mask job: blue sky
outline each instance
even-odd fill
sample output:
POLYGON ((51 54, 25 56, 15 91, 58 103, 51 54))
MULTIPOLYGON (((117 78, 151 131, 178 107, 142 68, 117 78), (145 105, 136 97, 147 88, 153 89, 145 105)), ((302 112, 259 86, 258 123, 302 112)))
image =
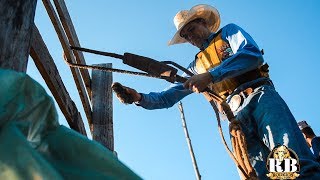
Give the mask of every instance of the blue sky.
MULTIPOLYGON (((265 52, 264 59, 270 66, 270 73, 277 90, 287 103, 297 120, 306 119, 316 133, 320 135, 320 126, 319 107, 320 95, 318 94, 320 73, 319 68, 320 36, 318 34, 320 23, 319 1, 314 0, 304 1, 293 0, 275 1, 227 1, 223 0, 209 1, 198 1, 194 0, 184 1, 173 0, 167 1, 149 1, 145 0, 127 1, 66 1, 66 2, 81 44, 84 47, 122 54, 128 52, 150 57, 159 60, 172 60, 186 67, 199 49, 187 44, 167 46, 167 42, 175 32, 173 17, 179 10, 188 9, 197 4, 209 4, 216 7, 219 11, 221 16, 221 27, 229 23, 234 23, 240 26, 248 32, 265 52)), ((132 105, 123 105, 113 96, 114 110, 113 114, 115 146, 119 159, 144 179, 160 180, 165 179, 195 179, 194 173, 177 105, 167 109, 149 111, 132 105)), ((235 166, 224 148, 219 135, 215 117, 210 105, 201 94, 193 94, 182 100, 189 131, 198 163, 199 169, 203 179, 239 179, 235 166)), ((38 2, 35 21, 53 57, 68 91, 75 102, 85 121, 85 116, 78 93, 69 68, 63 61, 61 46, 50 20, 41 1, 38 2)), ((141 92, 160 91, 169 86, 168 82, 162 80, 119 74, 113 74, 113 80, 134 88, 141 92)), ((134 70, 114 59, 85 54, 87 64, 113 63, 113 67, 134 70)), ((50 92, 30 58, 27 73, 39 82, 50 92)), ((62 113, 58 110, 61 124, 68 126, 62 113)), ((227 129, 227 122, 223 122, 223 128, 227 129)), ((229 134, 225 131, 227 139, 229 134)))

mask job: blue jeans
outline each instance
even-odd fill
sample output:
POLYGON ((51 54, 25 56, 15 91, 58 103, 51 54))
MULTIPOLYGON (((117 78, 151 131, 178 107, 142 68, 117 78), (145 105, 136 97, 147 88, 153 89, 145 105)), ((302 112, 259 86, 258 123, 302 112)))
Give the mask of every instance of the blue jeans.
POLYGON ((270 85, 263 85, 255 89, 252 93, 247 96, 242 94, 244 99, 242 105, 234 113, 236 114, 236 118, 240 123, 246 138, 249 156, 251 162, 258 175, 259 179, 268 179, 266 174, 269 173, 266 167, 267 158, 272 149, 279 144, 281 145, 285 145, 295 151, 298 156, 300 165, 299 179, 320 179, 320 164, 316 162, 315 157, 310 150, 298 126, 296 121, 285 102, 276 91, 271 82, 270 85))

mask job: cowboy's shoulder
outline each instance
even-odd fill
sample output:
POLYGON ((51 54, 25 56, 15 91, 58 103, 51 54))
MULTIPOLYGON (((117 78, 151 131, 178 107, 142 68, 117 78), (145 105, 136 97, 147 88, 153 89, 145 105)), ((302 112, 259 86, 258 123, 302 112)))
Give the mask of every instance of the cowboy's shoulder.
POLYGON ((223 29, 227 29, 225 30, 232 29, 241 29, 241 27, 233 23, 230 23, 228 24, 223 27, 221 28, 223 29))
POLYGON ((229 23, 231 24, 228 24, 221 28, 221 30, 220 30, 222 35, 222 39, 223 37, 224 39, 228 37, 238 33, 240 32, 244 32, 244 30, 239 26, 233 23, 229 23))

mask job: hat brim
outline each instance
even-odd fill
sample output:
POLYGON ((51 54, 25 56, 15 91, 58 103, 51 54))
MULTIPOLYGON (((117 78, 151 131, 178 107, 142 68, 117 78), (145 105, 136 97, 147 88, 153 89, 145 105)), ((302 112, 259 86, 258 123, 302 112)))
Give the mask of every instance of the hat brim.
POLYGON ((187 20, 184 23, 176 32, 172 39, 168 42, 168 45, 171 45, 183 43, 188 42, 184 38, 180 36, 180 31, 190 22, 196 19, 200 18, 204 19, 207 25, 207 26, 211 32, 216 32, 218 29, 220 25, 220 17, 219 13, 216 8, 206 5, 198 5, 190 9, 189 15, 187 20))

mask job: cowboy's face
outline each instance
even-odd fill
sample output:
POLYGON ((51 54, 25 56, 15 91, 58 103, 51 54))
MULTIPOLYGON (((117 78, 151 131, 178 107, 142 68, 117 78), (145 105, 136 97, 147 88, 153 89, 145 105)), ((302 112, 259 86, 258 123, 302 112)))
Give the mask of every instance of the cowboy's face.
POLYGON ((180 32, 180 36, 187 40, 190 43, 195 46, 199 48, 201 48, 206 39, 208 38, 211 32, 210 31, 207 27, 205 22, 206 21, 197 19, 188 23, 180 32))

